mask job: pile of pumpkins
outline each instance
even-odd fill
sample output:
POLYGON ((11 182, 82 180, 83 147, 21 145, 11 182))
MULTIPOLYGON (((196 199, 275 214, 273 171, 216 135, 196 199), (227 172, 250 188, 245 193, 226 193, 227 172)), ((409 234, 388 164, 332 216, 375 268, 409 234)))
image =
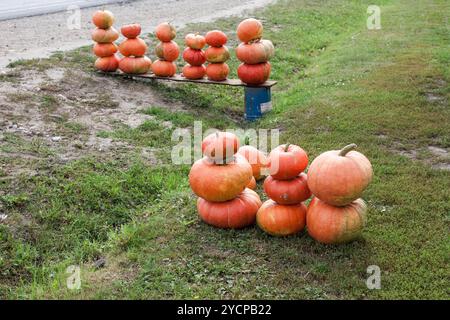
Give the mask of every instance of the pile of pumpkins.
POLYGON ((367 206, 360 197, 372 179, 372 167, 369 160, 362 154, 355 151, 356 145, 352 144, 341 149, 325 152, 318 156, 311 164, 307 174, 303 172, 308 167, 308 155, 301 147, 290 144, 281 145, 272 150, 268 156, 254 147, 246 145, 241 147, 237 136, 229 132, 216 132, 206 137, 202 143, 203 158, 194 163, 189 174, 189 182, 192 190, 198 196, 197 207, 200 218, 206 223, 219 228, 243 228, 256 223, 264 231, 273 236, 287 236, 301 232, 305 227, 312 238, 322 243, 330 244, 345 243, 358 238, 366 223, 367 206), (264 178, 265 173, 269 173, 264 182, 264 190, 269 199, 263 203, 257 193, 250 189, 256 186, 256 181, 264 178), (304 202, 314 195, 307 207, 304 202))
POLYGON ((139 36, 141 32, 141 26, 138 24, 130 24, 128 25, 124 25, 121 29, 121 33, 126 39, 120 43, 119 48, 120 53, 124 56, 120 61, 119 68, 122 72, 132 74, 141 74, 146 73, 151 69, 152 62, 149 58, 145 56, 148 48, 147 44, 139 36))
POLYGON ((105 10, 106 11, 98 11, 94 13, 92 20, 96 28, 91 32, 92 40, 96 43, 93 48, 94 54, 98 57, 95 63, 95 67, 100 70, 107 72, 115 72, 119 66, 120 59, 116 54, 118 50, 117 46, 114 42, 119 38, 119 33, 113 26, 115 19, 113 14, 109 11, 105 10))

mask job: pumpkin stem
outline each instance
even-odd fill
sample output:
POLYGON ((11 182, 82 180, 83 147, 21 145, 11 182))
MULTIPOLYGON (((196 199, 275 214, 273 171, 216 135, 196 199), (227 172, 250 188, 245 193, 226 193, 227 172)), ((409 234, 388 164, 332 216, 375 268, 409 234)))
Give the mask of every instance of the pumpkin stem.
POLYGON ((244 139, 244 145, 249 145, 250 140, 249 136, 246 136, 244 139))
POLYGON ((288 152, 290 144, 291 143, 288 143, 285 145, 284 152, 288 152))
POLYGON ((354 144, 350 144, 341 149, 338 155, 341 156, 346 156, 347 153, 351 151, 356 149, 357 147, 357 145, 353 143, 354 144))

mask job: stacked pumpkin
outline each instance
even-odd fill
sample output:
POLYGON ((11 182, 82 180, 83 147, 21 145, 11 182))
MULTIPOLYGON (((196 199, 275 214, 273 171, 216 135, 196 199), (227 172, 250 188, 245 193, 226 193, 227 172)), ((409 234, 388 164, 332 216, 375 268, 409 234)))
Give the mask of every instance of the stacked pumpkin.
POLYGON ((185 40, 186 48, 183 52, 183 59, 188 63, 183 68, 182 72, 185 78, 194 80, 197 79, 202 79, 206 73, 206 69, 204 65, 206 59, 204 51, 202 50, 206 43, 205 37, 193 33, 186 35, 185 40))
POLYGON ((356 145, 352 143, 341 150, 329 151, 321 154, 313 161, 308 171, 308 187, 315 196, 309 205, 307 213, 307 223, 308 233, 317 241, 328 244, 343 243, 351 241, 358 237, 366 223, 367 206, 360 196, 371 181, 373 173, 370 161, 362 154, 355 151, 356 145))
POLYGON ((142 40, 139 36, 141 32, 141 26, 138 24, 130 24, 122 27, 121 32, 126 39, 119 45, 119 49, 120 53, 124 56, 120 61, 119 65, 119 69, 123 72, 129 74, 144 74, 148 72, 151 68, 152 62, 149 58, 145 56, 148 47, 144 40, 142 40))
POLYGON ((216 132, 206 137, 202 143, 202 150, 204 157, 193 164, 189 174, 189 183, 194 193, 199 197, 197 201, 197 208, 200 216, 203 221, 216 227, 223 228, 242 228, 251 225, 255 222, 257 212, 261 205, 261 201, 257 193, 250 189, 246 188, 252 178, 252 168, 246 159, 242 156, 236 153, 239 147, 239 140, 234 134, 226 132, 216 132))
POLYGON ((93 52, 98 58, 95 62, 95 67, 99 70, 106 72, 115 72, 119 66, 119 59, 115 53, 119 50, 114 42, 119 38, 119 33, 112 26, 115 20, 114 16, 110 11, 106 10, 105 11, 99 10, 94 13, 92 20, 94 24, 97 28, 91 32, 92 40, 96 42, 93 48, 93 52))
POLYGON ((221 31, 217 30, 213 30, 208 32, 205 37, 206 42, 209 46, 205 52, 206 59, 209 63, 206 69, 207 78, 214 81, 223 81, 227 79, 230 70, 226 62, 230 58, 230 54, 228 49, 225 45, 228 39, 225 33, 221 31))
POLYGON ((156 36, 161 42, 156 46, 155 50, 155 54, 159 59, 154 62, 152 66, 152 70, 155 75, 162 77, 170 77, 174 76, 177 70, 176 64, 173 62, 179 58, 179 47, 175 41, 172 40, 176 37, 176 29, 170 23, 165 22, 158 25, 155 32, 156 36))
POLYGON ((242 43, 236 48, 236 57, 243 63, 239 65, 237 72, 242 82, 252 85, 257 85, 262 84, 268 80, 271 70, 271 66, 269 62, 270 58, 274 56, 274 47, 271 41, 261 39, 263 31, 263 27, 260 21, 252 18, 243 21, 238 25, 237 32, 237 36, 242 43))
POLYGON ((270 199, 262 205, 257 214, 257 222, 260 228, 271 235, 280 236, 285 236, 294 234, 304 229, 306 222, 306 206, 302 203, 312 195, 307 184, 307 176, 303 172, 306 168, 308 164, 308 157, 306 153, 303 149, 295 145, 287 144, 279 146, 272 151, 269 156, 270 162, 270 175, 264 180, 264 190, 270 199))

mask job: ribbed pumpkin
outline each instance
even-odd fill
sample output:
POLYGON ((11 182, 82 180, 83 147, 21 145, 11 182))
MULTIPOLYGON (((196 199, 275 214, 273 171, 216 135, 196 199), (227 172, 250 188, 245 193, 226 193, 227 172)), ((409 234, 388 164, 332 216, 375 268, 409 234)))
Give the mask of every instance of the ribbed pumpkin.
POLYGON ((225 45, 220 47, 208 47, 205 52, 205 56, 207 61, 211 63, 221 63, 225 62, 230 58, 230 54, 228 49, 225 45))
POLYGON ((234 160, 222 165, 217 165, 207 157, 197 160, 193 165, 189 174, 189 183, 194 193, 198 196, 206 200, 214 202, 222 202, 234 199, 247 187, 252 177, 251 165, 240 155, 235 155, 234 160))
POLYGON ((223 81, 227 79, 230 70, 227 64, 225 63, 210 63, 212 64, 208 64, 206 71, 207 76, 209 80, 216 81, 223 81))
POLYGON ((94 13, 94 14, 92 18, 92 22, 99 28, 103 29, 107 29, 112 26, 115 20, 113 13, 107 10, 99 10, 94 13))
POLYGON ((289 144, 285 144, 277 147, 273 149, 269 155, 270 169, 270 174, 274 179, 279 180, 288 180, 292 179, 296 177, 305 170, 308 164, 308 157, 306 152, 300 147, 295 145, 289 144))
POLYGON ((147 73, 150 69, 152 64, 151 60, 147 57, 143 56, 145 57, 125 57, 120 61, 119 65, 119 69, 123 72, 129 74, 143 74, 147 73))
POLYGON ((217 30, 212 30, 214 31, 209 31, 205 36, 206 43, 210 46, 215 47, 220 47, 226 44, 226 43, 228 39, 226 35, 226 34, 221 31, 217 30))
POLYGON ((264 190, 268 197, 280 204, 288 205, 295 204, 305 201, 311 197, 311 192, 308 187, 307 182, 307 174, 302 173, 297 177, 290 180, 276 180, 271 176, 267 177, 264 182, 264 190))
POLYGON ((129 39, 133 39, 139 36, 141 32, 141 27, 139 24, 135 23, 136 24, 131 24, 125 25, 121 27, 121 32, 125 37, 129 39))
POLYGON ((326 203, 317 198, 313 198, 309 205, 307 213, 307 226, 308 232, 312 238, 322 243, 329 244, 336 244, 349 242, 359 237, 363 228, 366 224, 367 218, 367 207, 365 203, 362 199, 358 199, 345 206, 339 207, 333 206, 326 203))
POLYGON ((256 40, 260 39, 262 36, 263 30, 263 26, 261 22, 260 21, 253 18, 243 20, 238 26, 237 29, 237 35, 240 41, 247 43, 256 40))
POLYGON ((191 34, 187 34, 185 38, 185 42, 186 46, 193 49, 200 50, 205 46, 206 42, 206 41, 205 37, 198 34, 194 34, 190 33, 191 34))
POLYGON ((270 75, 271 70, 271 66, 269 62, 263 62, 265 63, 254 64, 252 65, 243 63, 239 65, 237 72, 239 79, 243 82, 247 84, 253 85, 257 85, 262 84, 268 80, 270 75))
POLYGON ((95 63, 95 68, 102 71, 107 72, 112 72, 116 71, 119 65, 119 58, 115 55, 113 55, 108 57, 98 58, 95 63))
POLYGON ((256 190, 257 185, 256 180, 253 176, 250 182, 247 186, 247 188, 254 190, 256 190))
POLYGON ((119 46, 119 50, 122 55, 128 57, 128 56, 132 56, 137 57, 144 56, 146 52, 148 47, 144 40, 143 40, 139 38, 134 38, 136 39, 127 39, 120 44, 119 46))
POLYGON ((93 50, 94 54, 98 57, 108 57, 114 55, 118 50, 117 45, 116 45, 113 43, 98 43, 94 45, 93 50))
POLYGON ((217 163, 225 163, 224 160, 230 159, 235 155, 239 148, 240 143, 238 137, 234 134, 230 132, 221 132, 217 131, 217 132, 210 134, 203 139, 201 147, 203 155, 206 156, 213 161, 217 163))
POLYGON ((257 193, 247 188, 235 198, 231 200, 223 202, 211 202, 198 197, 197 206, 200 217, 205 222, 216 227, 223 228, 243 228, 251 225, 255 223, 256 214, 262 203, 257 193))
POLYGON ((282 205, 278 204, 272 200, 266 200, 257 212, 257 223, 260 228, 267 233, 274 236, 288 236, 299 232, 304 229, 306 221, 306 206, 302 203, 294 205, 282 205))
POLYGON ((361 153, 355 151, 356 145, 352 144, 340 150, 327 151, 318 156, 312 163, 308 171, 308 185, 313 194, 318 198, 334 206, 344 206, 359 198, 371 181, 373 173, 370 161, 361 153))
POLYGON ((156 76, 165 77, 171 77, 175 75, 176 71, 176 65, 172 62, 167 61, 157 59, 159 60, 154 61, 151 66, 152 71, 156 76))
POLYGON ((274 54, 274 48, 272 42, 269 40, 262 40, 250 44, 242 43, 236 48, 236 57, 242 62, 248 64, 256 64, 266 62, 272 58, 274 54))
POLYGON ((159 42, 159 43, 155 48, 155 53, 158 58, 168 61, 172 62, 176 60, 179 56, 180 50, 179 52, 179 47, 177 43, 173 41, 169 41, 171 42, 159 42))
POLYGON ((267 158, 265 154, 254 147, 249 145, 245 145, 239 148, 238 153, 239 154, 245 157, 252 167, 253 176, 257 180, 261 179, 265 175, 268 168, 269 163, 267 158))
POLYGON ((201 79, 205 76, 206 72, 206 67, 202 65, 198 66, 192 66, 188 64, 183 67, 182 72, 184 77, 192 80, 201 79))
POLYGON ((205 53, 201 50, 197 50, 190 48, 186 48, 183 52, 183 59, 189 64, 193 66, 200 66, 206 62, 206 60, 205 53))
POLYGON ((160 24, 156 27, 155 34, 158 39, 163 42, 168 42, 172 40, 176 37, 176 30, 174 26, 167 22, 165 22, 160 24))
POLYGON ((119 33, 115 28, 111 27, 107 29, 96 28, 91 32, 91 36, 92 40, 98 43, 111 43, 115 41, 119 38, 119 33))

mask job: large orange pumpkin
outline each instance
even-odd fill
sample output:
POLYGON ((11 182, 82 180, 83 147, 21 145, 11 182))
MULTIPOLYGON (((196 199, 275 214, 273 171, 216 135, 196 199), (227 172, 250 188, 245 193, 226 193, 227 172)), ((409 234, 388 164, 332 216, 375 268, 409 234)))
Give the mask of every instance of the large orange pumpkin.
POLYGON ((186 46, 193 49, 200 50, 205 46, 206 42, 206 41, 205 37, 198 34, 194 34, 190 33, 191 34, 187 34, 185 38, 185 42, 186 46))
POLYGON ((116 71, 119 65, 119 59, 116 54, 108 57, 98 58, 95 63, 95 67, 99 70, 106 72, 112 72, 116 71))
POLYGON ((107 29, 110 28, 113 24, 115 20, 113 13, 107 10, 99 10, 94 13, 94 14, 92 18, 93 23, 99 28, 103 29, 107 29))
POLYGON ((236 57, 241 61, 246 64, 256 64, 265 62, 269 61, 274 54, 274 49, 273 45, 270 40, 263 40, 248 44, 246 43, 241 43, 236 49, 236 57))
POLYGON ((321 154, 312 162, 308 172, 308 185, 313 194, 318 198, 334 206, 344 206, 359 198, 371 181, 373 173, 370 161, 362 154, 353 150, 357 147, 354 143, 339 150, 329 151, 321 154))
POLYGON ((134 24, 130 24, 122 26, 121 28, 121 32, 126 38, 131 39, 136 38, 140 35, 141 31, 141 27, 139 24, 135 23, 134 24))
POLYGON ((261 38, 262 36, 263 30, 263 26, 261 22, 260 21, 253 18, 243 20, 238 26, 237 29, 237 35, 240 41, 247 43, 251 41, 257 40, 261 38))
POLYGON ((202 153, 206 156, 213 161, 217 163, 225 163, 224 161, 228 159, 232 159, 234 154, 235 155, 239 148, 239 141, 238 137, 234 134, 230 132, 221 132, 217 131, 217 132, 211 134, 204 138, 202 142, 202 153))
POLYGON ((331 244, 345 243, 354 240, 360 236, 361 232, 365 225, 367 220, 367 207, 365 203, 362 199, 358 199, 345 206, 339 207, 333 206, 326 203, 317 198, 313 198, 309 205, 307 213, 307 226, 308 232, 312 238, 322 243, 331 244))
POLYGON ((93 50, 94 54, 98 57, 108 57, 114 55, 118 50, 117 45, 116 45, 113 43, 98 43, 94 45, 93 50))
POLYGON ((252 167, 253 176, 257 180, 263 178, 268 167, 268 160, 266 156, 263 152, 252 146, 248 145, 245 145, 239 148, 238 153, 245 157, 252 167))
POLYGON ((224 202, 236 198, 246 187, 249 183, 252 177, 251 165, 240 155, 235 155, 234 160, 222 165, 218 165, 206 157, 196 161, 191 168, 189 175, 189 183, 194 193, 203 199, 214 202, 224 202))
POLYGON ((156 76, 165 77, 171 77, 175 75, 176 71, 176 67, 175 63, 163 60, 159 60, 154 61, 151 66, 152 71, 156 76))
POLYGON ((288 236, 299 232, 304 229, 306 222, 306 206, 302 203, 294 205, 282 205, 278 204, 272 200, 266 200, 257 212, 257 224, 262 230, 274 236, 288 236))
POLYGON ((211 225, 221 228, 242 228, 254 224, 256 216, 256 214, 262 203, 257 193, 247 188, 235 198, 231 200, 223 202, 211 202, 201 198, 198 198, 197 205, 198 211, 200 216, 203 221, 211 225))
POLYGON ((265 63, 254 64, 252 65, 243 63, 239 66, 237 71, 239 79, 243 82, 247 84, 256 85, 262 84, 267 81, 270 75, 271 70, 271 66, 269 62, 263 62, 265 63))
POLYGON ((170 23, 166 22, 160 24, 156 27, 155 34, 158 39, 163 42, 168 42, 172 40, 176 37, 176 29, 170 23))
POLYGON ((205 37, 206 42, 209 46, 216 47, 220 47, 226 44, 226 43, 228 39, 226 35, 226 34, 221 31, 217 30, 213 30, 208 32, 205 37))
POLYGON ((285 144, 277 147, 273 149, 269 155, 270 169, 270 174, 274 179, 279 180, 289 180, 295 178, 302 172, 305 170, 308 164, 308 157, 306 152, 300 147, 295 145, 289 144, 285 144))
POLYGON ((120 44, 119 46, 119 50, 122 55, 128 57, 128 56, 132 56, 137 57, 144 56, 146 52, 148 47, 144 40, 143 40, 139 38, 134 38, 136 39, 127 39, 120 44))
POLYGON ((183 59, 188 63, 193 66, 200 66, 206 62, 206 60, 205 53, 201 50, 194 49, 190 48, 186 48, 183 52, 183 59))
POLYGON ((268 197, 275 201, 279 204, 289 205, 293 204, 297 204, 306 200, 311 197, 311 192, 308 187, 307 182, 307 174, 302 173, 297 177, 290 180, 277 180, 270 176, 267 177, 264 182, 264 190, 268 197))
POLYGON ((198 66, 192 66, 188 64, 183 67, 182 72, 183 76, 188 79, 196 80, 197 79, 201 79, 205 76, 206 72, 206 67, 202 65, 198 66))
POLYGON ((111 43, 115 41, 119 38, 119 32, 113 27, 111 27, 107 29, 96 28, 91 32, 91 36, 92 40, 98 43, 111 43))
POLYGON ((169 41, 171 42, 160 42, 155 48, 155 54, 161 59, 172 62, 176 60, 178 58, 179 54, 179 47, 177 43, 173 41, 169 41))
POLYGON ((148 57, 144 56, 145 57, 125 57, 120 61, 119 65, 119 69, 123 72, 129 74, 144 74, 148 72, 150 70, 152 62, 151 61, 148 57))
POLYGON ((206 49, 205 54, 206 60, 211 63, 222 63, 226 61, 230 58, 230 54, 228 49, 225 45, 220 47, 210 47, 206 49))
POLYGON ((207 67, 206 72, 208 79, 212 80, 213 81, 223 81, 227 79, 230 70, 227 64, 225 63, 209 63, 207 67))

